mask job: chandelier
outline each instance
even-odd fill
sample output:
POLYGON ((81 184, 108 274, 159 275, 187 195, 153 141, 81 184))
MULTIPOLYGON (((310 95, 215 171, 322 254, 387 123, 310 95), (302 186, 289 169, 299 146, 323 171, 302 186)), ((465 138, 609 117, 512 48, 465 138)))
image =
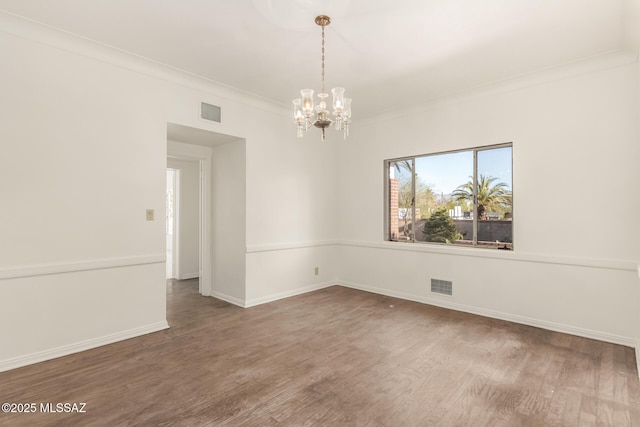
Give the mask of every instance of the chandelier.
POLYGON ((329 96, 325 91, 325 27, 331 23, 330 17, 323 15, 315 17, 315 23, 322 27, 322 52, 321 61, 322 65, 321 82, 321 92, 317 94, 318 101, 314 109, 313 95, 315 90, 311 89, 304 89, 300 91, 302 97, 293 100, 294 110, 294 116, 297 127, 297 136, 301 138, 304 134, 312 125, 320 129, 322 133, 321 138, 325 142, 325 129, 333 125, 335 130, 343 132, 344 139, 346 139, 349 133, 349 127, 351 116, 351 99, 344 97, 345 88, 339 87, 333 88, 331 92, 333 96, 333 111, 331 115, 327 107, 327 99, 329 96), (317 116, 314 121, 314 115, 317 116))

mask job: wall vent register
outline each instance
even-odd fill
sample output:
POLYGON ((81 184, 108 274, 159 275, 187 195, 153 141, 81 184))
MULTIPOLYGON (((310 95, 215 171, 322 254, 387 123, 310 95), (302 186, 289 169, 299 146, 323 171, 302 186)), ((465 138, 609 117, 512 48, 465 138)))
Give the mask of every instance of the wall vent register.
POLYGON ((201 118, 207 120, 219 123, 221 123, 221 107, 201 102, 201 118))
POLYGON ((452 296, 452 281, 443 280, 437 279, 431 279, 431 292, 446 295, 452 296))

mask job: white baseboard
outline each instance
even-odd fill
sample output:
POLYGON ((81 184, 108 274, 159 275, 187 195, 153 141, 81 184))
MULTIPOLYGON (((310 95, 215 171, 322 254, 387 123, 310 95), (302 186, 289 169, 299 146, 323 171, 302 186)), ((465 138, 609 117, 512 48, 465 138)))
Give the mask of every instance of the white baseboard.
POLYGON ((636 341, 635 350, 636 362, 639 379, 640 379, 640 340, 638 340, 636 341))
POLYGON ((195 273, 184 274, 180 274, 178 278, 177 276, 177 280, 186 280, 190 279, 199 278, 199 272, 193 272, 195 273))
POLYGON ((322 289, 339 284, 334 280, 329 281, 282 292, 261 297, 250 299, 245 302, 245 307, 251 307, 271 302, 289 297, 306 293, 322 289))
POLYGON ((245 301, 239 298, 234 297, 218 291, 212 291, 211 295, 210 296, 230 303, 234 305, 238 306, 242 308, 245 308, 245 301))
POLYGON ((338 285, 346 287, 417 302, 469 313, 491 318, 499 319, 544 329, 621 345, 631 347, 636 349, 636 356, 639 352, 637 341, 631 338, 562 324, 491 310, 460 304, 439 299, 413 295, 346 281, 338 281, 338 285))
POLYGON ((6 371, 17 368, 49 360, 76 353, 109 344, 163 330, 169 328, 168 322, 164 321, 112 334, 97 338, 55 348, 10 359, 0 361, 0 372, 6 371))
POLYGON ((247 308, 271 302, 289 297, 306 293, 336 285, 336 281, 331 281, 325 282, 282 292, 252 299, 250 300, 243 300, 239 298, 231 296, 227 294, 216 291, 212 292, 211 296, 243 308, 247 308))

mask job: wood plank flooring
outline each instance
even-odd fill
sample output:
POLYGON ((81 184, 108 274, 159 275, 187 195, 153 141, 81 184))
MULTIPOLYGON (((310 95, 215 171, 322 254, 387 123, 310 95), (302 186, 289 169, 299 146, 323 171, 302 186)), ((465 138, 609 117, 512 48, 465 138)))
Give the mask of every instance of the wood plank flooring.
POLYGON ((171 329, 0 374, 0 403, 86 403, 85 413, 0 414, 0 425, 15 426, 79 425, 84 426, 170 426, 336 426, 640 426, 640 388, 633 349, 340 287, 330 288, 247 309, 197 295, 197 280, 168 283, 168 318, 171 329))

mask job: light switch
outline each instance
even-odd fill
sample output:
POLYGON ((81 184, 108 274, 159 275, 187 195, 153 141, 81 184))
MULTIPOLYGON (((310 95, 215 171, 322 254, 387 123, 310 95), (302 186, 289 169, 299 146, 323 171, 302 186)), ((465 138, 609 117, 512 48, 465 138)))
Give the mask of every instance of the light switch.
POLYGON ((146 212, 146 220, 149 221, 153 221, 154 219, 154 209, 147 209, 146 212))

